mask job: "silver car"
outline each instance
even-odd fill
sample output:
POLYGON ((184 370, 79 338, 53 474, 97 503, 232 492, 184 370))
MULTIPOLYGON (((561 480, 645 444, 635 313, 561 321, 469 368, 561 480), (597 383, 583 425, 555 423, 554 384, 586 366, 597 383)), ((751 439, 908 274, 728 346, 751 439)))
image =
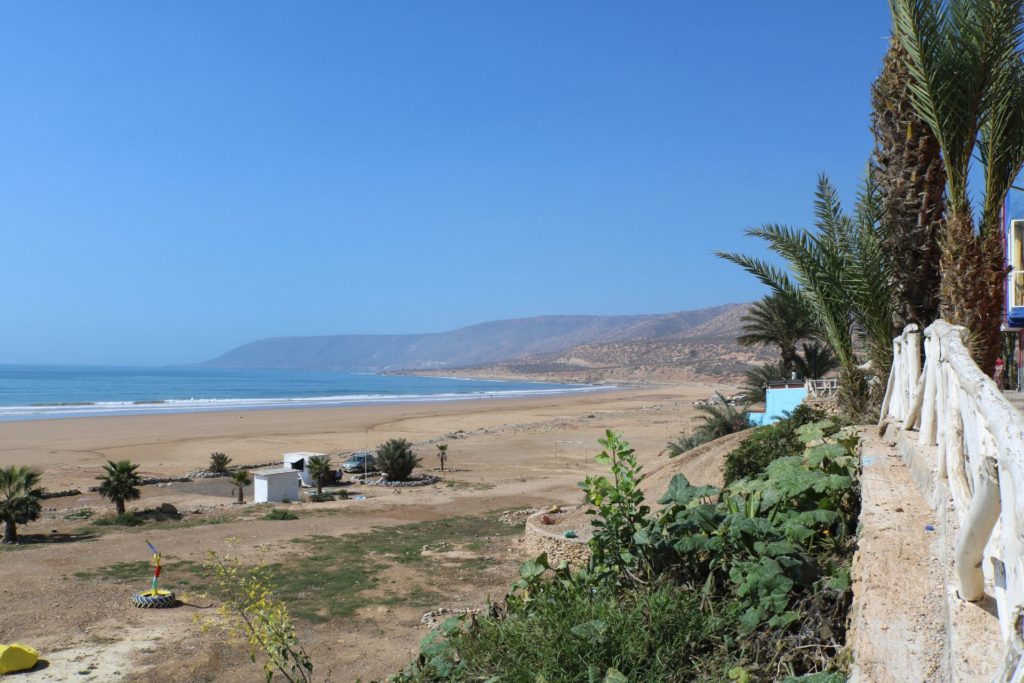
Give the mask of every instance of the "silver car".
POLYGON ((372 471, 376 470, 374 455, 368 452, 358 452, 353 454, 339 466, 345 473, 359 473, 372 471))

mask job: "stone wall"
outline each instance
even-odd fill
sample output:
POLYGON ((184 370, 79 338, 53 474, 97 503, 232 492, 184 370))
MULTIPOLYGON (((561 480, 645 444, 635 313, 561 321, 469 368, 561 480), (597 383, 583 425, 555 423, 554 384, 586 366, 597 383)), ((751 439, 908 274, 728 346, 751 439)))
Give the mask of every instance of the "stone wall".
POLYGON ((567 562, 575 568, 582 568, 588 564, 591 553, 586 541, 579 538, 569 538, 547 531, 539 526, 539 517, 545 513, 541 511, 534 514, 527 518, 525 532, 525 550, 532 558, 546 552, 551 566, 555 567, 563 561, 567 562))

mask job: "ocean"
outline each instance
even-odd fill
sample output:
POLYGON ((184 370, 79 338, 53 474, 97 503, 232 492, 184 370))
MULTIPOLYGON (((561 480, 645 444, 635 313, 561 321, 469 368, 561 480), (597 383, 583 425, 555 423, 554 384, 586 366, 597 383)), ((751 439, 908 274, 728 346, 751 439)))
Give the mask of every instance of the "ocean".
POLYGON ((0 365, 0 421, 98 416, 336 406, 401 402, 443 401, 544 395, 597 390, 592 386, 543 383, 302 370, 238 369, 199 367, 121 367, 0 365))

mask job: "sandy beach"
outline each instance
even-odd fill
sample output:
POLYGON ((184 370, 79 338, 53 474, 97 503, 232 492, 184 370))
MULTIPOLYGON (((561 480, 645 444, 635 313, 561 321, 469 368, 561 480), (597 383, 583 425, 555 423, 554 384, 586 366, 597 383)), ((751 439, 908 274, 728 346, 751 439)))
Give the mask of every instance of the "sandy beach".
MULTIPOLYGON (((521 534, 498 531, 492 522, 501 511, 581 502, 577 481, 601 469, 591 461, 605 428, 624 433, 651 471, 669 466, 660 453, 668 439, 691 427, 695 411, 691 402, 729 388, 694 384, 547 397, 311 409, 67 419, 0 423, 0 465, 29 464, 42 469, 46 489, 85 488, 93 483, 103 461, 127 458, 139 463, 145 476, 179 476, 205 467, 212 451, 226 452, 236 464, 270 463, 289 451, 342 452, 374 447, 389 438, 402 437, 416 443, 425 470, 438 466, 432 442, 448 441, 450 470, 437 485, 400 491, 353 485, 349 488, 366 499, 289 505, 300 518, 287 522, 263 521, 266 506, 234 505, 230 484, 221 478, 142 488, 142 499, 129 504, 129 510, 146 510, 168 502, 181 512, 180 518, 148 522, 140 528, 96 527, 67 516, 86 508, 106 516, 112 505, 93 494, 46 500, 43 520, 20 528, 25 544, 0 550, 1 642, 25 642, 40 648, 49 666, 18 678, 27 681, 163 681, 252 681, 261 674, 240 651, 201 631, 194 618, 208 616, 210 599, 190 596, 181 608, 157 611, 133 609, 129 596, 147 585, 145 538, 153 541, 166 556, 168 585, 186 585, 209 550, 225 551, 229 537, 238 539, 234 552, 247 561, 256 559, 259 546, 265 560, 299 568, 311 539, 358 539, 363 544, 398 527, 423 535, 450 519, 488 519, 483 538, 450 539, 423 549, 411 563, 393 563, 380 547, 368 552, 379 568, 370 587, 360 590, 357 608, 341 617, 329 607, 347 596, 321 595, 323 609, 309 618, 298 617, 299 634, 322 675, 336 681, 375 680, 399 670, 413 655, 426 629, 419 621, 424 611, 440 608, 477 608, 503 595, 523 558, 521 534)), ((295 610, 311 600, 301 596, 295 610)))

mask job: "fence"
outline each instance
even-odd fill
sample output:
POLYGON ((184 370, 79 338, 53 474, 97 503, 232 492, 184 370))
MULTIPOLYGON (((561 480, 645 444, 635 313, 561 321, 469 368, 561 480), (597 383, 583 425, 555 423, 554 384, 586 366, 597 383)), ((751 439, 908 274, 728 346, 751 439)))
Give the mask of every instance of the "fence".
POLYGON ((809 396, 815 398, 834 398, 838 392, 838 378, 826 378, 824 379, 810 379, 806 380, 805 385, 809 396))
POLYGON ((963 342, 963 329, 938 320, 923 332, 924 362, 921 366, 922 336, 916 325, 910 325, 893 341, 894 360, 881 412, 882 422, 889 418, 905 431, 918 430, 917 443, 931 458, 938 477, 946 484, 960 529, 954 559, 960 597, 974 602, 984 597, 986 582, 994 593, 1006 657, 994 680, 1024 682, 1024 570, 1021 522, 1024 518, 1024 421, 995 385, 974 363, 963 342))

